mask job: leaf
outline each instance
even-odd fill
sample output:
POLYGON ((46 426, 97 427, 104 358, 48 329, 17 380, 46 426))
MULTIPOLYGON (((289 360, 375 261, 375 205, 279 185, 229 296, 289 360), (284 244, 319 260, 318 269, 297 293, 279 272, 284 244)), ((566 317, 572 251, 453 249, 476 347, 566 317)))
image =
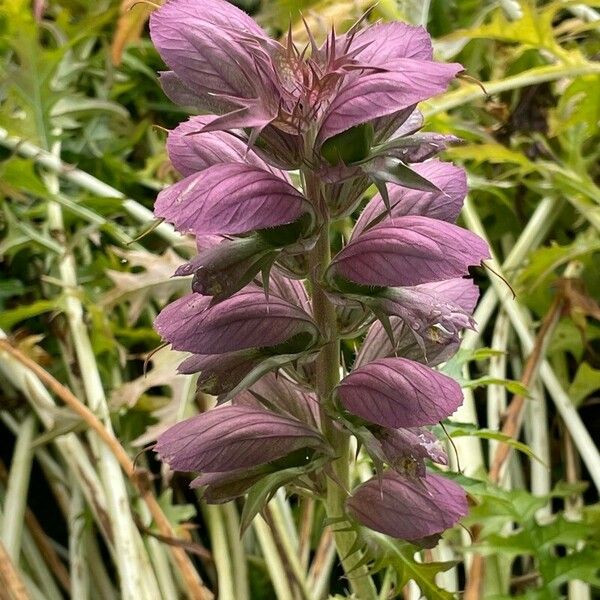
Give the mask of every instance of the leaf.
POLYGON ((462 387, 467 388, 474 388, 495 385, 499 385, 504 387, 513 394, 526 397, 530 396, 529 392, 526 386, 519 381, 489 376, 484 376, 479 378, 467 381, 462 383, 462 387))
POLYGON ((20 322, 45 313, 60 309, 60 304, 57 298, 52 300, 39 300, 28 305, 20 306, 16 308, 2 311, 0 314, 0 329, 10 329, 16 324, 20 322))
POLYGON ((175 504, 173 501, 173 488, 166 488, 159 496, 158 501, 164 514, 172 525, 177 526, 196 517, 196 508, 190 504, 175 504))
MULTIPOLYGON (((552 23, 555 15, 560 8, 560 3, 551 3, 542 9, 536 9, 534 3, 527 1, 521 3, 521 18, 513 20, 509 19, 504 11, 496 10, 493 14, 490 22, 467 30, 460 30, 446 37, 445 40, 454 40, 463 38, 474 39, 494 39, 505 42, 516 43, 528 47, 543 48, 552 52, 557 56, 564 56, 567 52, 556 42, 552 23)), ((512 16, 518 16, 514 12, 512 16)))
POLYGON ((481 144, 470 144, 452 147, 446 150, 447 156, 452 159, 465 160, 471 160, 477 165, 482 163, 501 164, 512 163, 520 166, 523 174, 536 171, 536 166, 523 153, 508 148, 500 144, 494 143, 485 143, 481 144))
POLYGON ((13 157, 0 163, 0 184, 4 193, 10 193, 13 188, 13 193, 20 194, 24 192, 43 198, 47 196, 49 192, 46 186, 41 180, 35 170, 33 161, 29 159, 25 159, 17 157, 13 157))
POLYGON ((529 458, 534 459, 543 465, 545 464, 540 458, 536 456, 529 446, 501 432, 487 429, 476 429, 468 431, 463 429, 455 429, 450 431, 450 437, 462 437, 469 436, 499 441, 507 444, 512 448, 526 454, 529 458))
POLYGON ((143 311, 149 304, 153 300, 162 306, 173 296, 189 289, 189 278, 174 278, 173 274, 184 262, 173 250, 167 249, 163 255, 156 255, 143 250, 121 250, 117 248, 112 248, 113 253, 120 257, 123 264, 127 264, 131 269, 144 269, 136 273, 113 270, 107 270, 106 275, 114 282, 114 287, 101 297, 100 304, 108 310, 117 304, 128 303, 127 315, 129 324, 135 324, 143 311))
POLYGON ((600 389, 600 369, 593 368, 588 362, 583 362, 578 368, 575 377, 570 386, 568 391, 568 395, 575 406, 579 406, 588 396, 600 389))
POLYGON ((395 542, 386 538, 381 538, 377 540, 385 552, 389 554, 389 562, 396 572, 397 580, 397 588, 400 589, 411 580, 416 583, 424 597, 439 600, 453 600, 454 596, 449 592, 440 588, 435 581, 437 574, 448 570, 456 565, 457 561, 422 563, 417 562, 414 558, 415 550, 414 546, 395 542))
POLYGON ((558 592, 558 586, 568 581, 579 580, 587 582, 595 586, 600 586, 599 568, 600 562, 600 553, 596 547, 588 545, 582 549, 560 558, 554 556, 542 564, 540 569, 546 585, 551 585, 554 590, 558 592))
POLYGON ((427 178, 421 175, 418 170, 410 168, 402 162, 395 159, 375 159, 372 164, 367 164, 364 168, 365 172, 371 174, 376 181, 392 183, 410 189, 420 191, 441 193, 440 188, 427 178))
POLYGON ((283 485, 321 467, 327 459, 327 457, 322 457, 303 466, 290 468, 266 475, 249 489, 247 497, 245 501, 240 520, 240 529, 242 536, 256 515, 264 509, 266 505, 277 490, 283 485))
POLYGON ((585 138, 591 138, 600 132, 600 75, 590 75, 577 78, 560 94, 558 107, 550 113, 550 136, 565 134, 571 129, 582 128, 585 138))
POLYGON ((67 97, 62 98, 55 103, 50 112, 50 117, 54 119, 67 116, 78 115, 86 112, 99 113, 106 112, 126 120, 129 116, 128 111, 123 107, 115 102, 94 98, 81 97, 72 95, 67 97))
POLYGON ((150 388, 166 386, 171 387, 171 401, 178 406, 183 399, 182 393, 187 386, 187 376, 177 374, 177 366, 187 354, 177 352, 164 348, 154 353, 150 360, 152 367, 144 375, 123 384, 112 392, 110 402, 113 410, 119 410, 125 407, 134 407, 140 399, 150 388))
POLYGON ((463 381, 463 366, 468 363, 473 361, 475 362, 488 360, 494 357, 503 355, 505 352, 486 347, 473 350, 472 349, 460 348, 443 366, 441 370, 456 380, 463 381))
POLYGON ((530 254, 527 266, 519 274, 515 282, 518 288, 531 292, 541 285, 563 265, 571 261, 591 254, 600 251, 600 241, 594 236, 586 236, 580 235, 571 243, 563 246, 556 244, 536 250, 530 254))

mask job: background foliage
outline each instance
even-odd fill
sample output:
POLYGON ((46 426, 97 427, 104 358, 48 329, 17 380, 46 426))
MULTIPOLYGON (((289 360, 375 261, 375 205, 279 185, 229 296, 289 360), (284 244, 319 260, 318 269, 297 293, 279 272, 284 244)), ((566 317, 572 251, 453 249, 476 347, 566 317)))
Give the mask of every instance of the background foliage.
MULTIPOLYGON (((161 342, 150 324, 162 305, 188 288, 188 280, 169 277, 191 247, 164 225, 139 238, 152 222, 150 210, 157 190, 175 178, 164 151, 165 131, 187 116, 163 96, 155 75, 162 67, 144 28, 150 5, 104 0, 0 0, 0 402, 2 461, 0 465, 0 577, 15 598, 174 598, 206 592, 199 580, 222 599, 271 598, 318 598, 346 594, 320 507, 310 499, 287 498, 282 488, 240 541, 238 505, 206 506, 190 491, 184 478, 168 480, 148 452, 131 461, 159 429, 211 404, 211 398, 196 397, 191 379, 173 374, 180 357, 166 350, 149 355, 161 342), (91 413, 76 409, 85 402, 91 413)), ((465 405, 445 427, 456 450, 455 476, 471 494, 472 514, 434 550, 422 553, 383 541, 373 563, 384 597, 448 598, 465 589, 464 598, 598 598, 600 554, 600 457, 598 453, 600 369, 600 260, 600 160, 600 15, 592 2, 513 0, 380 0, 369 19, 402 19, 425 25, 435 38, 438 59, 460 61, 486 92, 468 78, 425 106, 428 128, 461 136, 466 142, 446 153, 468 169, 471 193, 462 216, 464 224, 489 240, 496 254, 488 269, 475 273, 483 291, 478 311, 479 331, 466 333, 462 351, 443 368, 464 384, 465 405)), ((286 31, 290 15, 299 40, 304 35, 301 15, 325 35, 332 20, 343 30, 374 3, 366 0, 238 0, 276 36, 286 31)))

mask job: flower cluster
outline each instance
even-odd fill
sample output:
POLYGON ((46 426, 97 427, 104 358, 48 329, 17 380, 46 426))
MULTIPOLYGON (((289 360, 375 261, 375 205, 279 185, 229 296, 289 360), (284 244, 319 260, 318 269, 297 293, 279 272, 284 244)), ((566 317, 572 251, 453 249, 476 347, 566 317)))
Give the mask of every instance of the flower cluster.
POLYGON ((457 350, 460 330, 473 326, 471 315, 478 295, 467 270, 489 256, 485 242, 455 224, 467 189, 464 171, 432 157, 455 138, 421 131, 423 120, 415 105, 445 90, 462 66, 433 62, 431 42, 424 29, 400 23, 357 25, 343 36, 332 32, 321 46, 309 35, 308 47, 298 48, 289 35, 285 45, 272 40, 249 16, 222 0, 178 0, 169 0, 151 16, 151 39, 170 69, 160 77, 169 98, 200 113, 168 133, 168 153, 182 179, 158 195, 154 213, 197 241, 199 255, 178 270, 177 275, 192 275, 192 293, 167 306, 155 320, 156 331, 175 349, 192 353, 180 366, 181 373, 197 373, 200 390, 219 396, 219 407, 167 429, 154 448, 173 469, 201 473, 191 485, 203 487, 207 502, 223 502, 242 495, 269 474, 280 473, 272 481, 322 494, 340 450, 334 444, 340 431, 355 436, 380 473, 351 491, 345 503, 346 519, 389 535, 429 547, 466 512, 465 493, 451 481, 426 471, 426 462, 446 464, 446 454, 428 427, 451 415, 463 400, 460 385, 433 368, 457 350), (357 211, 368 188, 374 184, 379 192, 363 207, 350 237, 340 250, 333 223, 357 211), (340 380, 339 338, 364 336, 352 369, 340 380), (329 385, 325 372, 339 379, 329 385))

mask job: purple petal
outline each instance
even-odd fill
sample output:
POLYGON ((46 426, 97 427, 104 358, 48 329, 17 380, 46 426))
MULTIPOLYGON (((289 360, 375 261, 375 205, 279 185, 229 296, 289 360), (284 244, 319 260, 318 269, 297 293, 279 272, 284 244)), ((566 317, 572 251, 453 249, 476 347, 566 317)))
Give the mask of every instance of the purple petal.
POLYGON ((303 336, 305 346, 317 338, 317 329, 310 316, 300 308, 272 295, 267 304, 263 290, 248 288, 218 304, 209 307, 212 298, 195 294, 187 295, 166 306, 157 317, 154 323, 155 330, 177 350, 189 351, 198 354, 219 354, 251 348, 270 347, 283 343, 295 336, 303 336))
MULTIPOLYGON (((463 169, 452 164, 435 160, 431 160, 424 163, 412 165, 411 168, 420 175, 434 184, 440 190, 429 192, 415 190, 392 184, 387 186, 391 209, 390 217, 397 217, 413 215, 420 215, 449 222, 453 222, 457 219, 467 192, 466 174, 463 169)), ((376 194, 363 210, 354 227, 351 240, 366 228, 369 223, 386 211, 386 207, 380 194, 376 194)))
POLYGON ((200 373, 196 384, 198 389, 208 394, 216 396, 227 393, 232 390, 260 363, 263 358, 257 350, 243 350, 243 351, 220 354, 212 354, 206 355, 194 354, 185 359, 178 367, 178 372, 184 374, 200 373))
POLYGON ((421 216, 407 216, 393 219, 388 219, 364 232, 348 243, 330 264, 328 277, 339 275, 358 284, 380 286, 410 286, 463 276, 467 274, 469 266, 479 265, 484 259, 489 258, 489 251, 486 243, 474 233, 449 223, 421 216))
POLYGON ((270 273, 269 284, 269 290, 281 298, 288 301, 293 304, 300 307, 310 314, 311 310, 310 300, 304 284, 299 280, 289 278, 275 270, 270 273))
POLYGON ((376 66, 383 66, 387 63, 396 59, 407 58, 431 61, 433 55, 431 39, 424 27, 416 27, 400 22, 392 22, 390 23, 381 23, 370 26, 357 32, 352 42, 352 48, 363 48, 354 55, 358 63, 376 66))
POLYGON ((229 163, 214 165, 197 174, 191 175, 161 192, 155 203, 155 215, 172 223, 183 233, 208 234, 239 234, 254 230, 292 223, 311 210, 309 203, 294 187, 272 173, 250 165, 229 163))
POLYGON ((297 420, 273 413, 267 410, 244 406, 228 406, 214 409, 181 422, 172 427, 160 436, 154 448, 162 460, 168 463, 174 471, 198 471, 219 472, 251 467, 271 462, 302 448, 318 448, 324 446, 324 440, 318 432, 297 420))
MULTIPOLYGON (((191 117, 188 121, 182 123, 168 134, 167 148, 170 159, 176 169, 184 176, 192 175, 211 166, 223 163, 245 163, 261 169, 271 170, 264 161, 248 148, 248 143, 228 132, 212 132, 204 133, 200 131, 216 118, 211 115, 191 117)), ((279 170, 278 175, 283 174, 279 170)))
POLYGON ((251 469, 243 469, 226 472, 204 473, 193 480, 190 484, 190 488, 206 487, 202 495, 202 499, 209 504, 218 504, 227 502, 241 496, 255 483, 263 477, 268 470, 263 467, 258 467, 251 469))
MULTIPOLYGON (((415 542, 440 534, 445 530, 453 526, 459 519, 467 514, 468 508, 465 492, 456 484, 440 476, 429 474, 426 478, 416 482, 400 476, 392 471, 387 471, 381 478, 375 477, 358 487, 347 501, 346 506, 350 514, 362 524, 374 530, 393 537, 415 542)), ((427 540, 427 546, 432 547, 438 540, 427 540)))
POLYGON ((368 421, 390 428, 432 425, 448 417, 462 404, 463 396, 460 385, 454 380, 419 363, 402 358, 382 358, 354 370, 342 380, 337 389, 338 396, 343 406, 352 413, 368 421))
MULTIPOLYGON (((160 84, 165 94, 170 100, 176 104, 187 107, 192 107, 198 109, 203 109, 205 103, 202 98, 183 83, 173 71, 164 71, 159 73, 159 78, 160 84)), ((226 109, 230 111, 231 107, 228 103, 226 109)))
MULTIPOLYGON (((391 316, 390 321, 396 347, 393 347, 387 334, 379 321, 373 324, 364 340, 355 362, 356 366, 364 365, 376 359, 391 356, 396 354, 434 366, 450 358, 458 348, 458 341, 456 336, 450 336, 440 335, 440 329, 430 330, 422 334, 422 339, 418 342, 408 323, 402 319, 391 316)), ((460 278, 418 286, 414 288, 404 288, 404 290, 428 290, 430 294, 438 295, 439 301, 455 307, 459 322, 464 318, 463 310, 465 314, 471 314, 475 307, 479 293, 477 286, 469 279, 460 278)), ((438 317, 433 312, 431 326, 440 322, 438 317)), ((394 312, 399 313, 401 308, 397 306, 394 312)), ((406 318, 415 318, 409 315, 405 314, 406 318)), ((457 322, 451 321, 457 326, 457 322)), ((446 322, 446 328, 450 323, 446 322)))
POLYGON ((233 398, 233 403, 237 405, 262 406, 256 396, 263 398, 286 413, 312 426, 317 427, 319 422, 319 404, 314 394, 281 374, 270 373, 264 376, 249 388, 233 398))
POLYGON ((249 128, 255 130, 256 134, 260 133, 278 114, 278 110, 276 105, 270 105, 266 104, 260 99, 253 99, 245 100, 242 107, 233 110, 215 119, 210 123, 205 126, 204 131, 207 132, 249 128))
POLYGON ((459 347, 459 341, 454 339, 440 339, 440 335, 426 336, 421 340, 417 341, 414 333, 403 320, 396 317, 389 317, 393 334, 395 345, 392 344, 387 333, 379 321, 372 324, 362 344, 355 362, 356 367, 367 364, 378 358, 391 357, 397 355, 432 366, 445 362, 457 352, 459 347))
POLYGON ((424 120, 422 113, 415 109, 416 104, 390 114, 376 119, 372 122, 375 134, 374 141, 377 144, 384 142, 393 136, 401 136, 410 135, 422 128, 424 120))
POLYGON ((399 317, 405 321, 411 329, 423 338, 431 327, 436 327, 441 335, 458 339, 458 333, 464 328, 474 328, 474 322, 471 316, 472 310, 463 308, 460 301, 455 301, 449 287, 453 287, 471 301, 467 304, 474 305, 478 297, 479 289, 471 280, 459 278, 452 280, 437 282, 410 287, 388 288, 373 303, 385 314, 399 317))
POLYGON ((399 59, 391 63, 390 70, 383 73, 373 73, 354 78, 341 87, 327 111, 317 137, 317 144, 352 127, 377 118, 392 114, 444 91, 449 83, 463 68, 458 64, 444 64, 411 59, 399 59))
POLYGON ((424 477, 426 473, 425 460, 429 459, 440 464, 447 465, 447 456, 439 440, 430 432, 424 428, 398 429, 383 428, 374 434, 381 444, 381 449, 387 463, 399 473, 408 476, 424 477))
POLYGON ((224 94, 250 98, 255 97, 257 72, 252 55, 242 41, 246 35, 266 39, 264 32, 250 17, 224 0, 203 0, 201 11, 196 0, 171 0, 152 13, 150 19, 150 30, 153 43, 166 63, 189 89, 200 94, 224 94))

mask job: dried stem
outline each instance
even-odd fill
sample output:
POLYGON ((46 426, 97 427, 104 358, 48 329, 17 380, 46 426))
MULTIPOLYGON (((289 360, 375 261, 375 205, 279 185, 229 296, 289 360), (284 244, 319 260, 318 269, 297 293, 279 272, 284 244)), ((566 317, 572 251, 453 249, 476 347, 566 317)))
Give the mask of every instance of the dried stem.
MULTIPOLYGON (((557 294, 538 331, 533 348, 527 359, 521 379, 521 383, 526 387, 531 386, 537 375, 547 347, 557 325, 564 307, 564 299, 561 295, 557 294)), ((515 394, 505 413, 502 433, 514 439, 518 438, 522 422, 523 411, 525 403, 525 396, 515 394)), ((479 600, 485 571, 485 564, 483 555, 476 554, 473 558, 469 575, 465 589, 464 600, 479 600)), ((496 485, 500 482, 502 472, 512 448, 507 444, 500 443, 496 448, 489 472, 489 480, 496 485)), ((473 532, 476 539, 478 532, 473 532)))
MULTIPOLYGON (((0 339, 0 348, 17 360, 31 371, 96 433, 100 439, 109 449, 115 457, 126 475, 137 489, 148 508, 158 528, 161 535, 172 538, 176 537, 169 522, 156 499, 147 485, 145 480, 135 468, 132 460, 116 438, 107 430, 94 413, 78 400, 71 392, 44 369, 4 339, 0 339)), ((185 580, 189 596, 194 599, 212 598, 212 594, 202 583, 193 565, 183 549, 178 547, 170 546, 171 553, 185 580)))
POLYGON ((36 417, 30 413, 22 422, 18 434, 7 483, 4 507, 5 518, 3 519, 1 531, 1 538, 6 551, 13 561, 18 561, 21 550, 21 541, 23 530, 23 521, 26 509, 27 492, 33 458, 32 443, 36 427, 36 417))
POLYGON ((29 600, 29 596, 26 590, 25 585, 22 580, 1 540, 0 543, 0 582, 2 593, 2 597, 8 600, 29 600))

